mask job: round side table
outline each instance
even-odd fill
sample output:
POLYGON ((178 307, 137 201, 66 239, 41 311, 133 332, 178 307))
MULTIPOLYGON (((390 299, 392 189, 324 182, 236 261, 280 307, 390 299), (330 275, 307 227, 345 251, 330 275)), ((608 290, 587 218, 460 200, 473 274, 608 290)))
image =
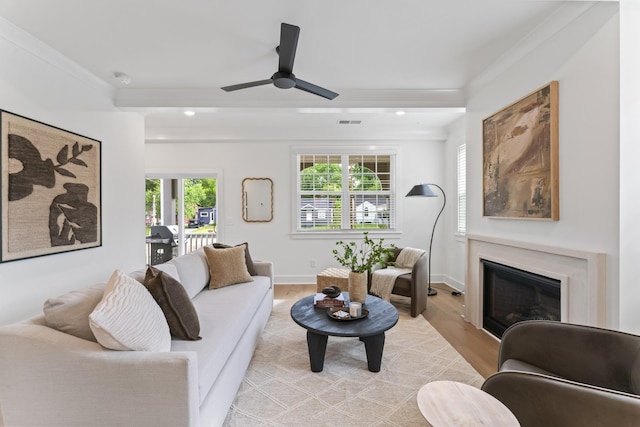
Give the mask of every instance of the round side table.
POLYGON ((453 381, 435 381, 422 386, 417 395, 417 404, 422 414, 429 423, 434 427, 494 426, 509 427, 520 427, 519 422, 506 406, 489 394, 479 389, 466 384, 453 381))

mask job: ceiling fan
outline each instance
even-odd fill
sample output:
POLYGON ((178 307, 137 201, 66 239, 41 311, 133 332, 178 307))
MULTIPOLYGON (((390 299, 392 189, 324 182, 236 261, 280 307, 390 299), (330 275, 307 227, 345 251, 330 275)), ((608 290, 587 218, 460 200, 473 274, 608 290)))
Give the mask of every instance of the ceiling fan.
POLYGON ((282 89, 296 88, 325 98, 331 100, 338 96, 338 94, 329 90, 297 78, 292 72, 300 30, 298 26, 282 23, 281 26, 280 45, 275 48, 279 56, 279 62, 278 71, 273 74, 269 79, 262 80, 227 86, 220 88, 228 92, 262 85, 271 84, 282 89))

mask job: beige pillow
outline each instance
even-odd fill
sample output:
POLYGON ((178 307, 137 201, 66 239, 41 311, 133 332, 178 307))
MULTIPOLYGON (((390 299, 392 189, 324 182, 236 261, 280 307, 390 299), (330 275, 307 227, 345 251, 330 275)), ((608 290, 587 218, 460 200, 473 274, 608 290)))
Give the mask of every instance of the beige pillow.
POLYGON ((258 274, 255 268, 255 266, 249 250, 249 246, 247 242, 233 246, 220 243, 213 243, 212 246, 217 249, 222 249, 245 245, 245 259, 248 271, 251 276, 257 276, 258 274))
POLYGON ((102 283, 80 289, 71 291, 57 297, 47 299, 43 305, 43 311, 47 325, 52 328, 89 341, 97 342, 95 337, 90 328, 88 317, 103 297, 106 284, 102 283))
POLYGON ((161 352, 170 352, 171 338, 168 324, 161 309, 152 296, 142 284, 117 269, 109 279, 102 299, 89 316, 89 324, 99 344, 107 348, 115 350, 131 350, 161 352))
POLYGON ((249 273, 246 265, 245 256, 245 248, 242 244, 241 246, 223 249, 216 249, 206 246, 203 248, 208 262, 211 276, 209 286, 210 289, 215 289, 235 284, 254 281, 249 273))

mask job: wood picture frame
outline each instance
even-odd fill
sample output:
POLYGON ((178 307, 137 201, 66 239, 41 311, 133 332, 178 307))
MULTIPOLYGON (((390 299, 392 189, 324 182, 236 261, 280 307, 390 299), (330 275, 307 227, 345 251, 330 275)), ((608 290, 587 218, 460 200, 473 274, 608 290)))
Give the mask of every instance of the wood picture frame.
POLYGON ((0 212, 1 222, 0 235, 1 239, 0 262, 5 262, 102 246, 101 215, 101 142, 90 138, 5 111, 0 110, 0 212))
POLYGON ((483 217, 549 220, 559 221, 558 138, 558 81, 553 81, 483 120, 483 217))

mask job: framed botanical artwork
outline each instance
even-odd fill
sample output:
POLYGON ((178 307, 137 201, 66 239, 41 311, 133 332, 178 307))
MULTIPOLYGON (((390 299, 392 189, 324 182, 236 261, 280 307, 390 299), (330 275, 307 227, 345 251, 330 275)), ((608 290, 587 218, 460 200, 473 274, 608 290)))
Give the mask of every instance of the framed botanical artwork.
POLYGON ((545 86, 529 94, 498 112, 483 120, 483 213, 484 217, 553 220, 559 220, 558 141, 558 81, 553 81, 545 86))
POLYGON ((0 234, 2 242, 0 261, 4 262, 101 246, 101 145, 99 141, 4 111, 0 110, 0 160, 1 164, 0 185, 1 198, 0 203, 1 229, 0 234))

